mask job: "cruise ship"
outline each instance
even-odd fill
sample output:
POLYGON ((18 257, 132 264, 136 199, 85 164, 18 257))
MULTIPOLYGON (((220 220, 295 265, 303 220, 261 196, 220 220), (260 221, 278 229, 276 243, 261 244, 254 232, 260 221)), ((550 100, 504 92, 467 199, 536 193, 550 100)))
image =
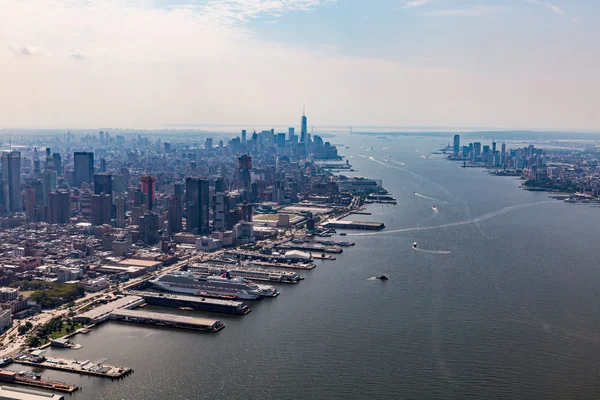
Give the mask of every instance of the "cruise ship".
POLYGON ((221 276, 195 276, 192 272, 186 271, 174 271, 162 275, 155 279, 150 281, 154 285, 164 290, 173 292, 197 295, 205 295, 218 297, 244 299, 251 300, 259 298, 262 292, 259 286, 242 278, 234 278, 226 273, 221 276))
POLYGON ((192 264, 194 265, 189 265, 187 269, 192 272, 196 272, 205 275, 221 275, 228 272, 231 276, 236 277, 244 278, 252 280, 279 283, 297 283, 302 279, 296 272, 253 268, 245 268, 224 266, 209 264, 192 264))

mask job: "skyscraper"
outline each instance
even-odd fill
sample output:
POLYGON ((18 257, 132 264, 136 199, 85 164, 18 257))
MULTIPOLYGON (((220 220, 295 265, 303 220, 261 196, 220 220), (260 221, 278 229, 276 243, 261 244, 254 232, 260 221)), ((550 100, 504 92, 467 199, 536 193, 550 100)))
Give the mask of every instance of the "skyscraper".
POLYGON ((81 187, 82 183, 86 182, 89 183, 93 182, 94 168, 94 152, 74 152, 74 164, 73 183, 75 187, 81 187))
POLYGON ((42 173, 43 183, 43 204, 48 206, 49 196, 50 193, 56 191, 57 181, 57 175, 56 171, 51 170, 47 170, 42 173))
POLYGON ((225 192, 225 186, 224 181, 221 177, 215 181, 215 193, 213 197, 213 229, 216 231, 221 231, 225 229, 225 215, 228 210, 229 200, 225 192))
POLYGON ((213 139, 211 138, 207 138, 206 141, 205 146, 205 150, 208 152, 212 152, 213 148, 213 139))
POLYGON ((63 171, 62 170, 62 162, 61 155, 58 153, 54 153, 52 156, 53 160, 54 168, 56 171, 58 176, 61 176, 63 171))
POLYGON ((187 178, 186 183, 186 212, 187 232, 196 232, 200 234, 205 234, 209 232, 209 181, 205 179, 195 178, 187 178))
POLYGON ((247 191, 250 189, 251 181, 252 159, 250 155, 243 155, 238 158, 238 175, 240 183, 239 186, 247 191))
POLYGON ((48 222, 58 224, 63 224, 68 222, 71 215, 71 196, 69 191, 64 191, 60 190, 49 194, 48 215, 48 222))
POLYGON ((176 233, 182 231, 182 215, 181 200, 178 195, 172 195, 171 199, 169 211, 169 229, 170 233, 176 233))
POLYGON ((112 197, 108 194, 95 194, 91 196, 91 223, 96 226, 106 224, 110 224, 111 220, 112 197))
POLYGON ((21 155, 19 151, 13 151, 9 152, 2 153, 2 162, 3 180, 5 199, 5 203, 6 209, 10 212, 18 212, 22 210, 21 201, 21 155))
POLYGON ((107 173, 100 173, 94 175, 94 194, 99 194, 103 193, 108 194, 112 196, 113 191, 112 188, 112 175, 107 173))
POLYGON ((141 183, 141 187, 140 185, 141 190, 145 195, 146 204, 147 210, 153 210, 154 201, 156 197, 156 178, 149 175, 140 177, 141 183))
POLYGON ((307 124, 307 118, 303 108, 303 115, 301 119, 301 131, 300 142, 306 144, 308 139, 307 124))
POLYGON ((454 134, 453 150, 453 154, 455 157, 459 155, 460 149, 460 135, 456 134, 455 136, 454 134))
POLYGON ((115 199, 116 217, 116 226, 117 228, 121 228, 125 227, 125 202, 122 196, 118 195, 115 199))
POLYGON ((242 130, 241 133, 241 142, 244 143, 246 142, 247 138, 247 134, 246 130, 242 130))
POLYGON ((25 207, 27 219, 29 222, 33 222, 37 221, 37 212, 36 193, 35 189, 31 188, 26 188, 24 192, 25 192, 25 207))

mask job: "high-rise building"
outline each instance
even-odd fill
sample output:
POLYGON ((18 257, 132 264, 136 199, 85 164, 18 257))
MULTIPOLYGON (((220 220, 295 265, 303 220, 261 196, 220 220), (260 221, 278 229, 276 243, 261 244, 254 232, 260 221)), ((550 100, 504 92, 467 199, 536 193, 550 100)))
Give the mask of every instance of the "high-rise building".
POLYGON ((91 222, 94 226, 106 224, 111 224, 111 218, 112 200, 111 195, 107 194, 95 194, 91 196, 91 222))
POLYGON ((301 119, 301 131, 300 142, 306 144, 308 140, 307 123, 307 118, 303 108, 303 115, 301 119))
POLYGON ((213 197, 213 229, 216 231, 223 231, 225 228, 226 211, 227 212, 229 208, 229 200, 225 192, 225 187, 224 180, 222 178, 215 180, 215 193, 213 197))
POLYGON ((107 173, 100 173, 94 175, 94 194, 99 194, 103 193, 108 194, 112 196, 113 191, 112 188, 112 175, 107 173))
POLYGON ((213 139, 211 138, 207 138, 206 141, 205 146, 205 150, 208 152, 212 152, 213 148, 213 139))
POLYGON ((182 210, 180 197, 177 195, 172 195, 171 199, 169 211, 169 229, 170 233, 176 233, 182 231, 182 210))
POLYGON ((295 128, 293 127, 289 127, 288 130, 288 140, 289 140, 294 143, 297 142, 295 132, 295 128))
POLYGON ((243 202, 240 207, 241 213, 241 220, 243 221, 252 222, 253 208, 252 204, 245 202, 243 202))
POLYGON ((272 201, 275 202, 280 203, 284 201, 285 199, 285 182, 280 180, 276 180, 273 188, 272 195, 272 201))
POLYGON ((506 154, 506 143, 502 143, 501 146, 501 152, 502 154, 506 154))
POLYGON ((43 183, 43 204, 48 206, 49 193, 56 191, 57 181, 57 175, 56 171, 51 170, 47 170, 42 173, 43 183))
POLYGON ((250 155, 243 155, 238 158, 238 175, 240 183, 241 188, 245 189, 247 191, 250 189, 251 181, 252 159, 250 155))
POLYGON ((157 244, 159 240, 158 227, 159 223, 159 219, 158 214, 151 212, 147 212, 142 216, 140 217, 138 222, 139 228, 138 228, 140 239, 146 245, 152 245, 157 244))
POLYGON ((118 195, 115 199, 116 217, 116 226, 117 228, 121 228, 125 227, 125 202, 122 196, 118 195))
POLYGON ((102 173, 106 173, 107 171, 107 162, 103 157, 100 161, 100 172, 102 173))
POLYGON ((61 155, 58 153, 54 153, 52 156, 53 160, 54 168, 56 171, 58 176, 61 176, 63 172, 62 166, 62 162, 61 155))
POLYGON ((30 222, 35 222, 38 220, 37 215, 37 210, 36 193, 34 188, 26 188, 24 192, 25 192, 25 207, 27 219, 30 222))
POLYGON ((49 197, 48 214, 48 222, 58 224, 63 224, 68 222, 71 215, 71 195, 69 191, 64 190, 60 190, 56 192, 50 193, 49 197))
POLYGON ((93 183, 94 167, 94 152, 74 152, 74 164, 73 183, 75 187, 81 187, 82 183, 86 182, 89 183, 93 183))
POLYGON ((241 142, 244 143, 247 141, 247 133, 245 129, 241 131, 241 142))
POLYGON ((205 179, 195 178, 187 178, 186 183, 186 214, 187 232, 196 232, 200 234, 204 234, 209 233, 209 181, 205 179))
POLYGON ((2 153, 2 166, 5 202, 6 209, 10 212, 18 212, 22 210, 21 199, 21 153, 18 151, 13 151, 9 152, 2 153))
POLYGON ((141 191, 145 194, 145 198, 147 210, 153 210, 154 203, 156 196, 156 178, 152 176, 148 175, 140 177, 141 183, 141 191))
POLYGON ((459 154, 460 150, 460 135, 456 134, 457 135, 454 135, 453 150, 453 154, 456 158, 459 154))

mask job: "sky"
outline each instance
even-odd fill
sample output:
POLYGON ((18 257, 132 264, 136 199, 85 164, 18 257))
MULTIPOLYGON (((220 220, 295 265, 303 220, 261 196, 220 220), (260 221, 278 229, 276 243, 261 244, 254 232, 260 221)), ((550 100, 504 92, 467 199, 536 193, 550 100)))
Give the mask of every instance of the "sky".
POLYGON ((477 127, 508 129, 600 130, 600 0, 585 0, 0 0, 0 128, 155 127, 166 125, 222 124, 247 125, 249 129, 281 125, 299 125, 303 105, 312 126, 477 127))

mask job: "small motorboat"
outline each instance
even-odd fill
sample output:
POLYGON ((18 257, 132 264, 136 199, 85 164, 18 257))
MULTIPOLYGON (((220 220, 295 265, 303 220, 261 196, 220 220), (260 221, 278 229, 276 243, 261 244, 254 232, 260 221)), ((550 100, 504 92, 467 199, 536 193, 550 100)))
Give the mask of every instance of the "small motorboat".
POLYGON ((376 276, 376 279, 383 280, 387 280, 389 279, 387 275, 383 274, 379 274, 381 275, 376 276))
POLYGON ((417 248, 417 242, 414 242, 413 244, 413 248, 417 248))
POLYGON ((436 210, 437 209, 435 205, 431 207, 433 208, 432 209, 436 210))
POLYGON ((339 234, 341 235, 339 236, 345 236, 348 234, 343 232, 339 234))

